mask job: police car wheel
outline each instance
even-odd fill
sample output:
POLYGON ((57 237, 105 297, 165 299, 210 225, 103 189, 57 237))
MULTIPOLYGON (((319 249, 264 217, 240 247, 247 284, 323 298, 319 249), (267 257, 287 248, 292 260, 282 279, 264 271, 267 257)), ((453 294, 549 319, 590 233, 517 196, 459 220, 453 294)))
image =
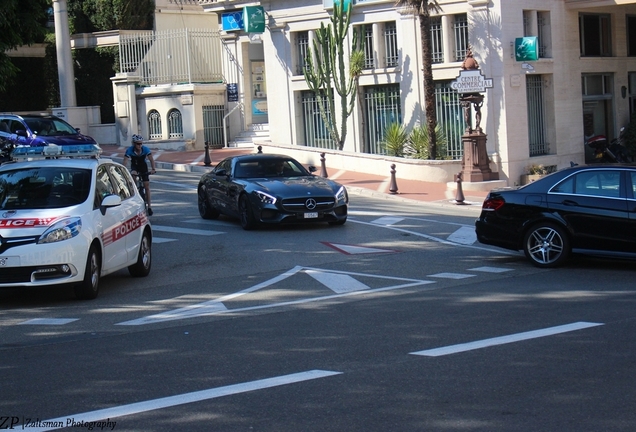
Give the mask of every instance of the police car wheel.
POLYGON ((131 276, 136 277, 143 277, 147 276, 150 272, 151 266, 151 240, 149 235, 147 231, 144 233, 140 243, 137 262, 135 264, 128 267, 129 272, 131 276))
POLYGON ((100 273, 100 259, 95 245, 92 245, 89 251, 83 281, 75 287, 75 294, 78 299, 83 299, 85 300, 94 299, 98 296, 100 273))

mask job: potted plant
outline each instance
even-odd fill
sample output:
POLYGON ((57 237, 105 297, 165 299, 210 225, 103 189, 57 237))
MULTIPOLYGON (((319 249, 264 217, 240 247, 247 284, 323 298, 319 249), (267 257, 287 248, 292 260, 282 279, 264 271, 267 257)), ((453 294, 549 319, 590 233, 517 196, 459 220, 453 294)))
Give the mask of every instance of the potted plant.
POLYGON ((548 166, 540 164, 532 164, 526 168, 526 174, 520 176, 520 184, 523 185, 533 182, 550 173, 555 171, 556 166, 548 166))

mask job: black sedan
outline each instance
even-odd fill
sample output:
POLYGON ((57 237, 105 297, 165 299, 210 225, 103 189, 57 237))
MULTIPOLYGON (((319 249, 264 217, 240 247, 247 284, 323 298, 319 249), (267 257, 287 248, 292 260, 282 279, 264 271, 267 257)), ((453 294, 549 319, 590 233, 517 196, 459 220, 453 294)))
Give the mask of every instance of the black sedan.
POLYGON ((537 267, 554 267, 563 263, 571 253, 629 258, 636 258, 636 167, 621 165, 589 165, 563 169, 522 187, 498 189, 491 191, 484 201, 481 214, 476 223, 476 234, 479 242, 513 250, 523 250, 527 258, 537 267))
MULTIPOLYGON (((297 161, 289 156, 266 154, 251 154, 225 158, 210 172, 201 177, 198 187, 198 206, 201 217, 205 219, 215 219, 221 214, 237 217, 245 230, 255 229, 259 224, 326 222, 332 225, 341 225, 346 222, 348 210, 348 195, 345 187, 334 181, 314 175, 306 169, 297 161)), ((314 167, 309 168, 314 171, 314 167)))

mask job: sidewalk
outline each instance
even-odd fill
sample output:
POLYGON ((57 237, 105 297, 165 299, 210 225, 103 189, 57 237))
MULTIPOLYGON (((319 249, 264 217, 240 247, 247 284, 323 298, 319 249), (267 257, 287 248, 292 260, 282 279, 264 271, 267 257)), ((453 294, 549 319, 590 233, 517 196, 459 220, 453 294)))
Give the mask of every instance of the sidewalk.
MULTIPOLYGON (((439 183, 400 179, 396 176, 397 193, 393 194, 389 191, 391 178, 389 173, 385 176, 381 176, 351 171, 331 169, 327 164, 328 177, 346 186, 349 193, 373 196, 379 198, 409 200, 447 206, 459 207, 479 212, 482 203, 488 192, 472 191, 464 194, 464 205, 458 205, 456 201, 456 189, 448 197, 447 183, 439 183)), ((219 162, 227 157, 242 154, 255 153, 253 148, 225 148, 209 150, 210 166, 204 166, 205 151, 191 151, 154 150, 153 155, 158 169, 170 169, 179 171, 198 172, 203 173, 209 171, 219 162)), ((103 151, 102 155, 116 160, 122 160, 126 148, 113 145, 100 145, 103 151)))

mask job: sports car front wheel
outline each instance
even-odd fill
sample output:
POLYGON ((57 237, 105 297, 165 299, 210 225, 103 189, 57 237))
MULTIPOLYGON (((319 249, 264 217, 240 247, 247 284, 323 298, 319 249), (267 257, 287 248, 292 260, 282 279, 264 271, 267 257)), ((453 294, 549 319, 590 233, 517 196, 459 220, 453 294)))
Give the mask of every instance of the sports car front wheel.
POLYGON ((200 215, 203 219, 215 219, 219 217, 219 213, 216 209, 212 207, 204 189, 199 186, 198 193, 198 208, 200 215))
POLYGON ((564 229, 557 225, 552 223, 546 222, 532 227, 525 235, 523 245, 524 252, 527 258, 537 267, 546 268, 556 267, 562 264, 568 257, 570 253, 570 248, 569 239, 564 229))
POLYGON ((241 227, 245 230, 251 230, 257 227, 257 222, 254 216, 251 204, 248 197, 246 195, 242 195, 239 200, 239 216, 241 227))

